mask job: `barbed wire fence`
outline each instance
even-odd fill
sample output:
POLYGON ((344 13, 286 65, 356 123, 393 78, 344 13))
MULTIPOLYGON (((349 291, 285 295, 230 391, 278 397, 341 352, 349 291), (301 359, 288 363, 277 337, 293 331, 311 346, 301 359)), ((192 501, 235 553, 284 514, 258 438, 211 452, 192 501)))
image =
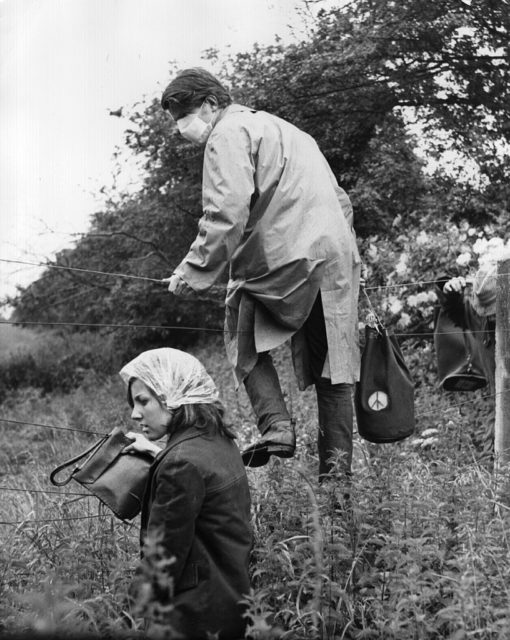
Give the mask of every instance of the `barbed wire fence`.
MULTIPOLYGON (((497 271, 498 291, 497 333, 500 338, 499 343, 504 345, 502 351, 497 351, 496 364, 496 392, 488 394, 458 403, 449 404, 443 411, 454 409, 490 398, 496 399, 496 431, 495 454, 500 463, 509 461, 510 452, 510 365, 507 361, 510 357, 510 348, 508 334, 510 334, 509 303, 510 259, 497 271)), ((196 327, 176 325, 156 325, 129 323, 91 323, 67 321, 32 321, 0 320, 0 324, 27 326, 60 326, 106 328, 118 329, 123 328, 160 329, 225 333, 225 329, 206 327, 196 327)), ((0 258, 0 262, 4 262, 80 272, 117 278, 126 278, 163 284, 163 280, 139 275, 111 272, 47 263, 40 263, 0 258)), ((57 430, 103 436, 108 434, 95 431, 34 422, 11 417, 0 417, 0 422, 5 424, 24 425, 57 430)), ((89 493, 20 487, 0 486, 0 491, 36 494, 43 494, 81 498, 94 498, 93 494, 89 493)), ((53 522, 95 519, 106 516, 100 513, 83 516, 63 516, 59 518, 29 519, 9 521, 0 521, 0 525, 17 526, 28 524, 45 524, 53 522)), ((365 291, 382 291, 398 288, 438 284, 436 280, 420 280, 386 285, 364 286, 365 291)), ((453 331, 443 332, 424 331, 420 332, 395 332, 394 335, 401 337, 424 337, 457 333, 453 331)), ((417 414, 416 419, 436 413, 435 409, 417 414)), ((215 293, 225 292, 228 287, 215 287, 215 293)), ((128 525, 132 523, 116 519, 119 524, 128 525)), ((243 333, 243 331, 229 331, 229 333, 243 333)))

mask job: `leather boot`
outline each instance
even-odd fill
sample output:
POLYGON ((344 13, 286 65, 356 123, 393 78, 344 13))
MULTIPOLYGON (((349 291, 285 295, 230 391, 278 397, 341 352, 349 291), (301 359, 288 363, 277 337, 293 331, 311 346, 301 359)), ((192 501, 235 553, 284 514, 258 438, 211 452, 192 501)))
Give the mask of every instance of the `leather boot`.
POLYGON ((242 458, 245 466, 254 467, 259 467, 267 464, 271 455, 275 455, 282 458, 288 458, 293 456, 295 451, 296 441, 294 426, 292 422, 274 422, 264 433, 259 441, 248 447, 242 454, 242 458))

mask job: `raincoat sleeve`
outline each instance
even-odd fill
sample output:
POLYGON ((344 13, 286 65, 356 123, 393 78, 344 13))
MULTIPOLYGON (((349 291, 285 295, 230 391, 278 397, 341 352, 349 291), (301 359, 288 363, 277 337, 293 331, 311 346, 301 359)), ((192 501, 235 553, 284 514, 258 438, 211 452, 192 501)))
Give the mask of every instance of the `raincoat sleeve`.
POLYGON ((335 189, 337 197, 343 211, 345 217, 352 230, 353 227, 353 208, 349 197, 345 191, 341 187, 336 184, 335 189))
POLYGON ((344 215, 351 229, 353 229, 353 209, 352 204, 349 197, 345 191, 338 184, 335 175, 334 175, 328 162, 324 158, 324 164, 327 172, 334 187, 337 199, 342 209, 344 215))
POLYGON ((162 544, 168 557, 176 560, 169 566, 169 572, 174 580, 174 584, 178 584, 181 579, 195 536, 195 522, 202 506, 205 495, 205 484, 199 472, 193 464, 187 461, 174 461, 161 465, 158 475, 154 500, 151 507, 147 530, 147 535, 162 536, 162 544))
POLYGON ((255 156, 252 139, 247 130, 243 127, 229 125, 217 133, 213 131, 207 144, 204 159, 203 184, 203 215, 198 224, 198 234, 185 258, 174 272, 196 291, 208 290, 221 275, 241 240, 249 217, 251 200, 255 190, 254 176, 255 172, 255 156))

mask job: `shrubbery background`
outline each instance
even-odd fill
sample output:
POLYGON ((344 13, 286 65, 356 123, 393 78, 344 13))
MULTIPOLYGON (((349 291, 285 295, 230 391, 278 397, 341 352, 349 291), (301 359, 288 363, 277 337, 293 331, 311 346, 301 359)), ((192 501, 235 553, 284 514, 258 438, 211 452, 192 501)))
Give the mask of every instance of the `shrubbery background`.
MULTIPOLYGON (((252 567, 254 593, 249 597, 251 638, 423 638, 446 637, 504 638, 510 629, 507 584, 510 570, 506 510, 497 510, 490 456, 484 449, 486 430, 490 429, 492 404, 480 391, 470 394, 446 394, 436 389, 434 353, 427 343, 421 347, 406 341, 404 349, 416 383, 417 432, 414 438, 392 445, 369 445, 356 437, 352 488, 336 477, 320 487, 317 482, 316 415, 314 392, 298 393, 286 347, 274 354, 287 398, 298 423, 298 456, 290 461, 273 460, 266 468, 248 471, 253 500, 253 524, 256 537, 252 567)), ((0 619, 2 631, 36 629, 44 631, 91 632, 104 635, 141 633, 141 621, 137 605, 129 597, 138 555, 138 518, 131 524, 122 524, 92 497, 63 496, 47 493, 5 491, 5 487, 55 491, 47 477, 54 465, 83 449, 97 436, 3 423, 0 428, 3 497, 0 509, 0 521, 21 523, 3 527, 0 619)), ((11 391, 2 404, 2 417, 105 433, 115 425, 130 426, 124 387, 118 377, 89 372, 85 381, 72 391, 47 393, 32 387, 11 391)), ((193 348, 217 382, 242 447, 256 435, 255 425, 245 392, 235 393, 219 339, 193 348)), ((77 483, 65 490, 83 492, 77 483)))

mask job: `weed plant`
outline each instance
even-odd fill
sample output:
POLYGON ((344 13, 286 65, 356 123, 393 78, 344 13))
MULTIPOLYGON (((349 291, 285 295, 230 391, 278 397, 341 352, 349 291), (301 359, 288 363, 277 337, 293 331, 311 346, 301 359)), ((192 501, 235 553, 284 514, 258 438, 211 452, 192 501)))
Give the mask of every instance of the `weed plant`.
MULTIPOLYGON (((294 381, 288 352, 283 348, 274 354, 288 402, 297 421, 298 447, 296 458, 284 461, 275 458, 265 467, 248 471, 252 494, 252 514, 255 539, 252 562, 252 592, 246 596, 248 619, 247 637, 253 640, 294 639, 348 640, 502 639, 510 637, 510 547, 508 537, 509 513, 505 498, 493 478, 490 443, 493 406, 480 390, 471 394, 446 394, 438 390, 431 347, 420 343, 406 346, 405 354, 416 381, 417 432, 413 437, 396 444, 372 445, 355 437, 353 476, 349 481, 335 471, 320 485, 317 480, 316 407, 314 390, 299 394, 294 381)), ((0 631, 89 632, 103 637, 143 635, 143 615, 151 601, 133 594, 134 575, 138 565, 138 519, 123 524, 93 497, 70 495, 85 492, 78 484, 68 485, 57 494, 47 478, 52 467, 86 448, 97 436, 20 424, 0 425, 0 460, 2 495, 0 518, 1 523, 0 631)), ((118 379, 89 373, 79 387, 66 394, 25 388, 9 391, 1 407, 1 417, 105 433, 115 426, 131 426, 124 388, 118 379)), ((258 435, 245 391, 236 391, 220 343, 210 343, 193 349, 218 384, 241 448, 258 435)))

